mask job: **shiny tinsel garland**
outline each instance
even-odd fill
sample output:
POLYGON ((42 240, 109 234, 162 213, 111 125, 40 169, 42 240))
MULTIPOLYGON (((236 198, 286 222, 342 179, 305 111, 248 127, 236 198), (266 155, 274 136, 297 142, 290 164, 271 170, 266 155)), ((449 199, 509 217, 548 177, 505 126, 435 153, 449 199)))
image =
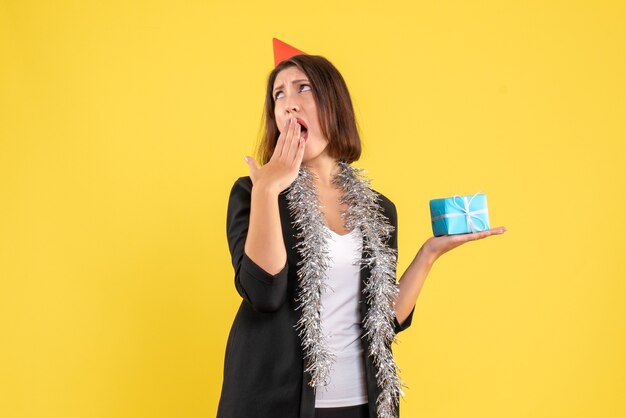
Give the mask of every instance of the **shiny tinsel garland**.
MULTIPOLYGON (((381 391, 377 400, 377 417, 382 418, 395 418, 399 397, 403 395, 401 382, 391 350, 391 344, 395 341, 394 318, 394 301, 398 293, 396 278, 397 251, 385 245, 394 229, 387 221, 378 202, 378 197, 361 171, 340 160, 340 171, 333 179, 333 183, 343 190, 342 204, 347 204, 348 210, 343 214, 346 230, 360 228, 364 237, 362 267, 369 266, 371 275, 367 280, 363 291, 370 306, 363 321, 364 330, 370 341, 368 354, 372 357, 376 370, 376 379, 381 391)), ((296 325, 300 335, 306 363, 305 371, 311 374, 310 386, 328 386, 331 369, 336 357, 329 349, 321 325, 321 295, 326 287, 326 273, 330 260, 326 241, 330 238, 330 232, 326 229, 316 189, 312 179, 313 174, 302 165, 299 174, 288 190, 287 198, 294 225, 299 231, 296 238, 301 239, 296 246, 302 258, 298 272, 299 284, 298 309, 302 308, 302 314, 296 325)))

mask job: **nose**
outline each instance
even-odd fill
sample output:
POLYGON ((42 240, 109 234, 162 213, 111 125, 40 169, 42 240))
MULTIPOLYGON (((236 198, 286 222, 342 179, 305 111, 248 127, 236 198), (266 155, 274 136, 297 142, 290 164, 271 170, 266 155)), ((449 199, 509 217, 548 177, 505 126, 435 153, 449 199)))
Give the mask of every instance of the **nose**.
POLYGON ((295 104, 294 104, 286 107, 286 112, 288 116, 293 116, 299 112, 300 110, 300 109, 299 105, 295 104))
POLYGON ((299 112, 300 110, 300 105, 298 101, 297 96, 293 96, 289 95, 291 96, 286 97, 285 104, 285 109, 288 114, 292 114, 295 112, 299 112))

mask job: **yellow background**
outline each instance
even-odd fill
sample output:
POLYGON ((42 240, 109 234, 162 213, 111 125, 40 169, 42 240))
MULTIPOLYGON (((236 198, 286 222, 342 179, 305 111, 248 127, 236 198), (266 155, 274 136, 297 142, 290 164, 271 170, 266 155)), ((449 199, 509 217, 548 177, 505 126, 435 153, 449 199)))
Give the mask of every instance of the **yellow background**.
POLYGON ((342 72, 352 93, 364 143, 363 158, 354 165, 367 169, 375 188, 396 202, 399 214, 400 274, 430 233, 428 199, 484 191, 488 196, 492 226, 507 225, 507 234, 471 243, 443 256, 434 267, 420 295, 411 328, 400 335, 395 355, 407 387, 401 416, 428 418, 626 417, 626 295, 624 253, 626 190, 626 5, 620 1, 430 2, 318 1, 312 2, 0 1, 0 416, 4 418, 214 417, 219 397, 226 337, 241 299, 235 291, 225 232, 227 196, 235 178, 249 174, 243 156, 252 153, 258 137, 266 77, 273 67, 271 37, 276 37, 308 53, 327 56, 342 72))

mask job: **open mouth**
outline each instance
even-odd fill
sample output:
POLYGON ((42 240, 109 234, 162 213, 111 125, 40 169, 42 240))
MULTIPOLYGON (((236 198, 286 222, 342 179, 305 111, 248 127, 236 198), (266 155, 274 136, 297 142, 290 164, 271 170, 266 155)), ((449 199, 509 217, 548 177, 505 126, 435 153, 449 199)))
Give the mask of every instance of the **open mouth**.
POLYGON ((306 140, 308 137, 308 129, 307 127, 302 120, 298 118, 297 121, 297 122, 300 126, 301 136, 306 140))

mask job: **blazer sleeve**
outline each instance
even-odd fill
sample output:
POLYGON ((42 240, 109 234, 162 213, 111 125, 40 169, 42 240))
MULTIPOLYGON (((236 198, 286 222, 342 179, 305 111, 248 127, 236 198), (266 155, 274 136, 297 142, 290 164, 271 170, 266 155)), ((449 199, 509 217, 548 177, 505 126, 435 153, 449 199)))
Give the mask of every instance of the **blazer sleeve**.
MULTIPOLYGON (((394 203, 388 199, 386 199, 388 203, 388 218, 390 222, 394 229, 389 240, 389 246, 397 251, 398 249, 398 226, 397 211, 394 203)), ((408 328, 411 324, 415 308, 415 304, 413 308, 406 319, 400 324, 394 314, 394 326, 396 334, 408 328)))
POLYGON ((282 270, 273 275, 267 272, 248 257, 244 250, 249 224, 250 215, 252 183, 249 177, 241 177, 234 184, 231 190, 228 203, 227 218, 227 238, 235 274, 235 287, 241 297, 257 311, 262 312, 272 312, 278 310, 286 298, 288 271, 288 263, 286 263, 282 270))

